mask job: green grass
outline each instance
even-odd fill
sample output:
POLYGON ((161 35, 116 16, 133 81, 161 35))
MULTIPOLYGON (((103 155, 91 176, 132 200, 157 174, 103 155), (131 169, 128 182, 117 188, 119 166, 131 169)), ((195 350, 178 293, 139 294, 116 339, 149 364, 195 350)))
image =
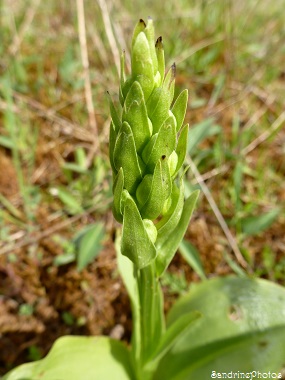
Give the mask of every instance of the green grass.
MULTIPOLYGON (((177 65, 177 82, 179 88, 189 88, 190 100, 186 121, 190 122, 194 137, 189 142, 189 152, 211 195, 252 271, 257 275, 267 276, 285 284, 285 275, 280 268, 284 246, 284 236, 280 231, 285 228, 284 181, 285 164, 284 157, 284 53, 285 21, 283 1, 277 0, 269 4, 265 1, 196 1, 166 2, 162 7, 159 3, 122 1, 113 6, 107 1, 108 13, 103 16, 98 2, 85 1, 86 27, 89 58, 89 75, 92 87, 92 94, 100 140, 100 152, 92 153, 94 134, 89 124, 84 89, 84 80, 78 35, 76 2, 14 2, 12 7, 8 0, 1 1, 0 93, 0 149, 11 161, 15 169, 14 183, 19 189, 12 194, 2 192, 0 216, 2 245, 0 252, 13 253, 13 246, 27 238, 31 232, 42 233, 45 227, 38 222, 39 211, 45 209, 50 220, 65 221, 76 215, 90 212, 100 220, 110 208, 111 196, 110 168, 108 162, 108 140, 109 114, 106 89, 113 95, 117 92, 116 49, 111 47, 109 32, 113 33, 118 51, 122 45, 129 58, 129 33, 138 18, 152 16, 155 20, 157 36, 162 35, 165 41, 165 53, 169 66, 175 61, 177 65), (109 15, 113 30, 107 30, 103 19, 109 15), (259 144, 253 145, 261 136, 267 137, 259 144), (22 238, 14 238, 19 231, 24 231, 22 238)), ((215 225, 220 243, 217 250, 238 262, 211 208, 203 196, 195 217, 205 219, 211 229, 215 225)), ((74 226, 71 218, 68 234, 74 235, 83 225, 74 226)), ((190 169, 187 175, 188 186, 195 186, 196 181, 190 169)), ((199 241, 192 242, 200 251, 199 241)), ((5 167, 1 167, 1 176, 5 175, 5 167)))

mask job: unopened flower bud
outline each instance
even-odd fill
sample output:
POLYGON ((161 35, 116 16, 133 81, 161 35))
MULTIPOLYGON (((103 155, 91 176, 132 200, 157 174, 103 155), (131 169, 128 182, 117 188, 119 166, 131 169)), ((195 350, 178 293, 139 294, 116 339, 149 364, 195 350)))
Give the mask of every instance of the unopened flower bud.
POLYGON ((182 185, 178 188, 174 182, 178 172, 183 164, 186 153, 188 136, 188 125, 181 129, 186 110, 188 97, 187 92, 183 90, 172 107, 174 92, 176 67, 174 63, 166 74, 162 38, 158 38, 155 44, 153 22, 150 18, 147 23, 140 19, 135 29, 133 35, 131 57, 131 73, 129 77, 125 78, 125 55, 121 56, 121 74, 119 97, 121 107, 118 111, 110 99, 110 108, 112 121, 110 131, 110 158, 114 179, 113 191, 114 195, 113 212, 117 221, 123 223, 122 246, 122 253, 129 257, 137 267, 141 268, 149 264, 155 257, 162 238, 160 229, 169 231, 176 226, 180 218, 184 202, 182 185), (142 252, 138 245, 147 247, 147 253, 142 252), (179 137, 177 134, 180 129, 179 137))

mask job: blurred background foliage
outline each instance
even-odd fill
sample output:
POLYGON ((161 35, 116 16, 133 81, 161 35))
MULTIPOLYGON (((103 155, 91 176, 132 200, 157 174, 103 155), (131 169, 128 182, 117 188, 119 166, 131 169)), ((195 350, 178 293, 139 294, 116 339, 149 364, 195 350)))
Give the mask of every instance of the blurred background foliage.
MULTIPOLYGON (((25 318, 32 327, 44 319, 38 309, 39 299, 56 313, 54 320, 69 327, 60 333, 109 333, 114 323, 124 323, 113 315, 107 327, 96 320, 101 329, 94 328, 94 318, 86 311, 94 299, 87 301, 80 292, 102 291, 107 300, 108 282, 118 283, 112 241, 116 227, 111 214, 111 176, 108 158, 108 136, 110 120, 106 90, 117 100, 120 50, 125 49, 128 68, 130 64, 129 47, 133 28, 138 19, 150 16, 154 19, 157 37, 162 35, 168 68, 174 61, 177 66, 177 92, 188 87, 190 96, 186 120, 191 125, 187 162, 190 166, 186 176, 186 191, 201 187, 200 201, 178 257, 165 277, 163 284, 171 302, 172 295, 182 293, 190 282, 206 276, 223 275, 234 272, 240 275, 246 273, 271 279, 284 285, 285 281, 285 78, 285 17, 283 0, 197 0, 157 2, 149 1, 79 0, 75 1, 1 0, 0 51, 0 299, 2 315, 16 318, 13 326, 0 318, 0 333, 9 335, 3 349, 16 347, 13 331, 18 331, 25 318), (54 306, 55 292, 62 292, 61 299, 67 299, 70 291, 66 284, 56 288, 60 277, 66 280, 70 275, 80 289, 78 298, 87 306, 84 312, 73 309, 74 299, 54 306), (91 282, 91 275, 103 279, 105 285, 101 288, 91 282), (103 264, 111 267, 108 273, 97 271, 103 264), (82 5, 85 10, 85 21, 82 17, 82 5), (89 327, 85 330, 77 330, 82 326, 89 327)), ((34 337, 21 351, 31 359, 40 357, 46 350, 34 337)), ((22 357, 18 354, 0 359, 0 366, 12 365, 22 357)), ((25 329, 33 335, 49 331, 44 321, 38 331, 35 327, 25 329)))

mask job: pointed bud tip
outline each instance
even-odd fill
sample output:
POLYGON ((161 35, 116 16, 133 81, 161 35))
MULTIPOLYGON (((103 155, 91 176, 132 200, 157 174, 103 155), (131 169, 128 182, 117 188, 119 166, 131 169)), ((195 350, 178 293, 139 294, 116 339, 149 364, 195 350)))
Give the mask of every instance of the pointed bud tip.
POLYGON ((140 19, 139 22, 141 24, 145 27, 146 27, 146 24, 144 20, 142 19, 140 19))
POLYGON ((163 48, 162 37, 163 36, 161 36, 157 38, 155 45, 156 48, 163 48))
POLYGON ((172 73, 172 77, 175 78, 176 74, 176 66, 175 62, 174 62, 171 67, 172 73))

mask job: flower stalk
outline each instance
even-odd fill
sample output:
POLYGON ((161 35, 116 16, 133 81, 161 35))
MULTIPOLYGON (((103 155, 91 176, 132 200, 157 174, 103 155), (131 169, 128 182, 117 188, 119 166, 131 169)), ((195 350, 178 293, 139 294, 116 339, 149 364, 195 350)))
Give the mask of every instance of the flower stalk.
POLYGON ((141 19, 135 27, 132 40, 131 63, 131 74, 126 78, 125 69, 125 56, 121 55, 121 72, 119 94, 120 107, 116 108, 110 98, 110 108, 111 118, 109 151, 113 177, 113 213, 116 220, 123 225, 120 240, 120 252, 132 262, 135 285, 137 289, 137 304, 133 301, 133 313, 140 317, 134 318, 134 357, 140 374, 148 375, 144 369, 158 346, 165 328, 162 293, 159 279, 170 263, 183 237, 188 225, 198 194, 194 192, 185 202, 184 197, 183 174, 177 179, 178 174, 184 162, 187 150, 188 132, 188 124, 183 125, 188 99, 188 90, 182 91, 174 103, 175 77, 176 67, 174 63, 165 75, 163 40, 160 36, 155 43, 153 21, 149 18, 147 24, 141 19))

